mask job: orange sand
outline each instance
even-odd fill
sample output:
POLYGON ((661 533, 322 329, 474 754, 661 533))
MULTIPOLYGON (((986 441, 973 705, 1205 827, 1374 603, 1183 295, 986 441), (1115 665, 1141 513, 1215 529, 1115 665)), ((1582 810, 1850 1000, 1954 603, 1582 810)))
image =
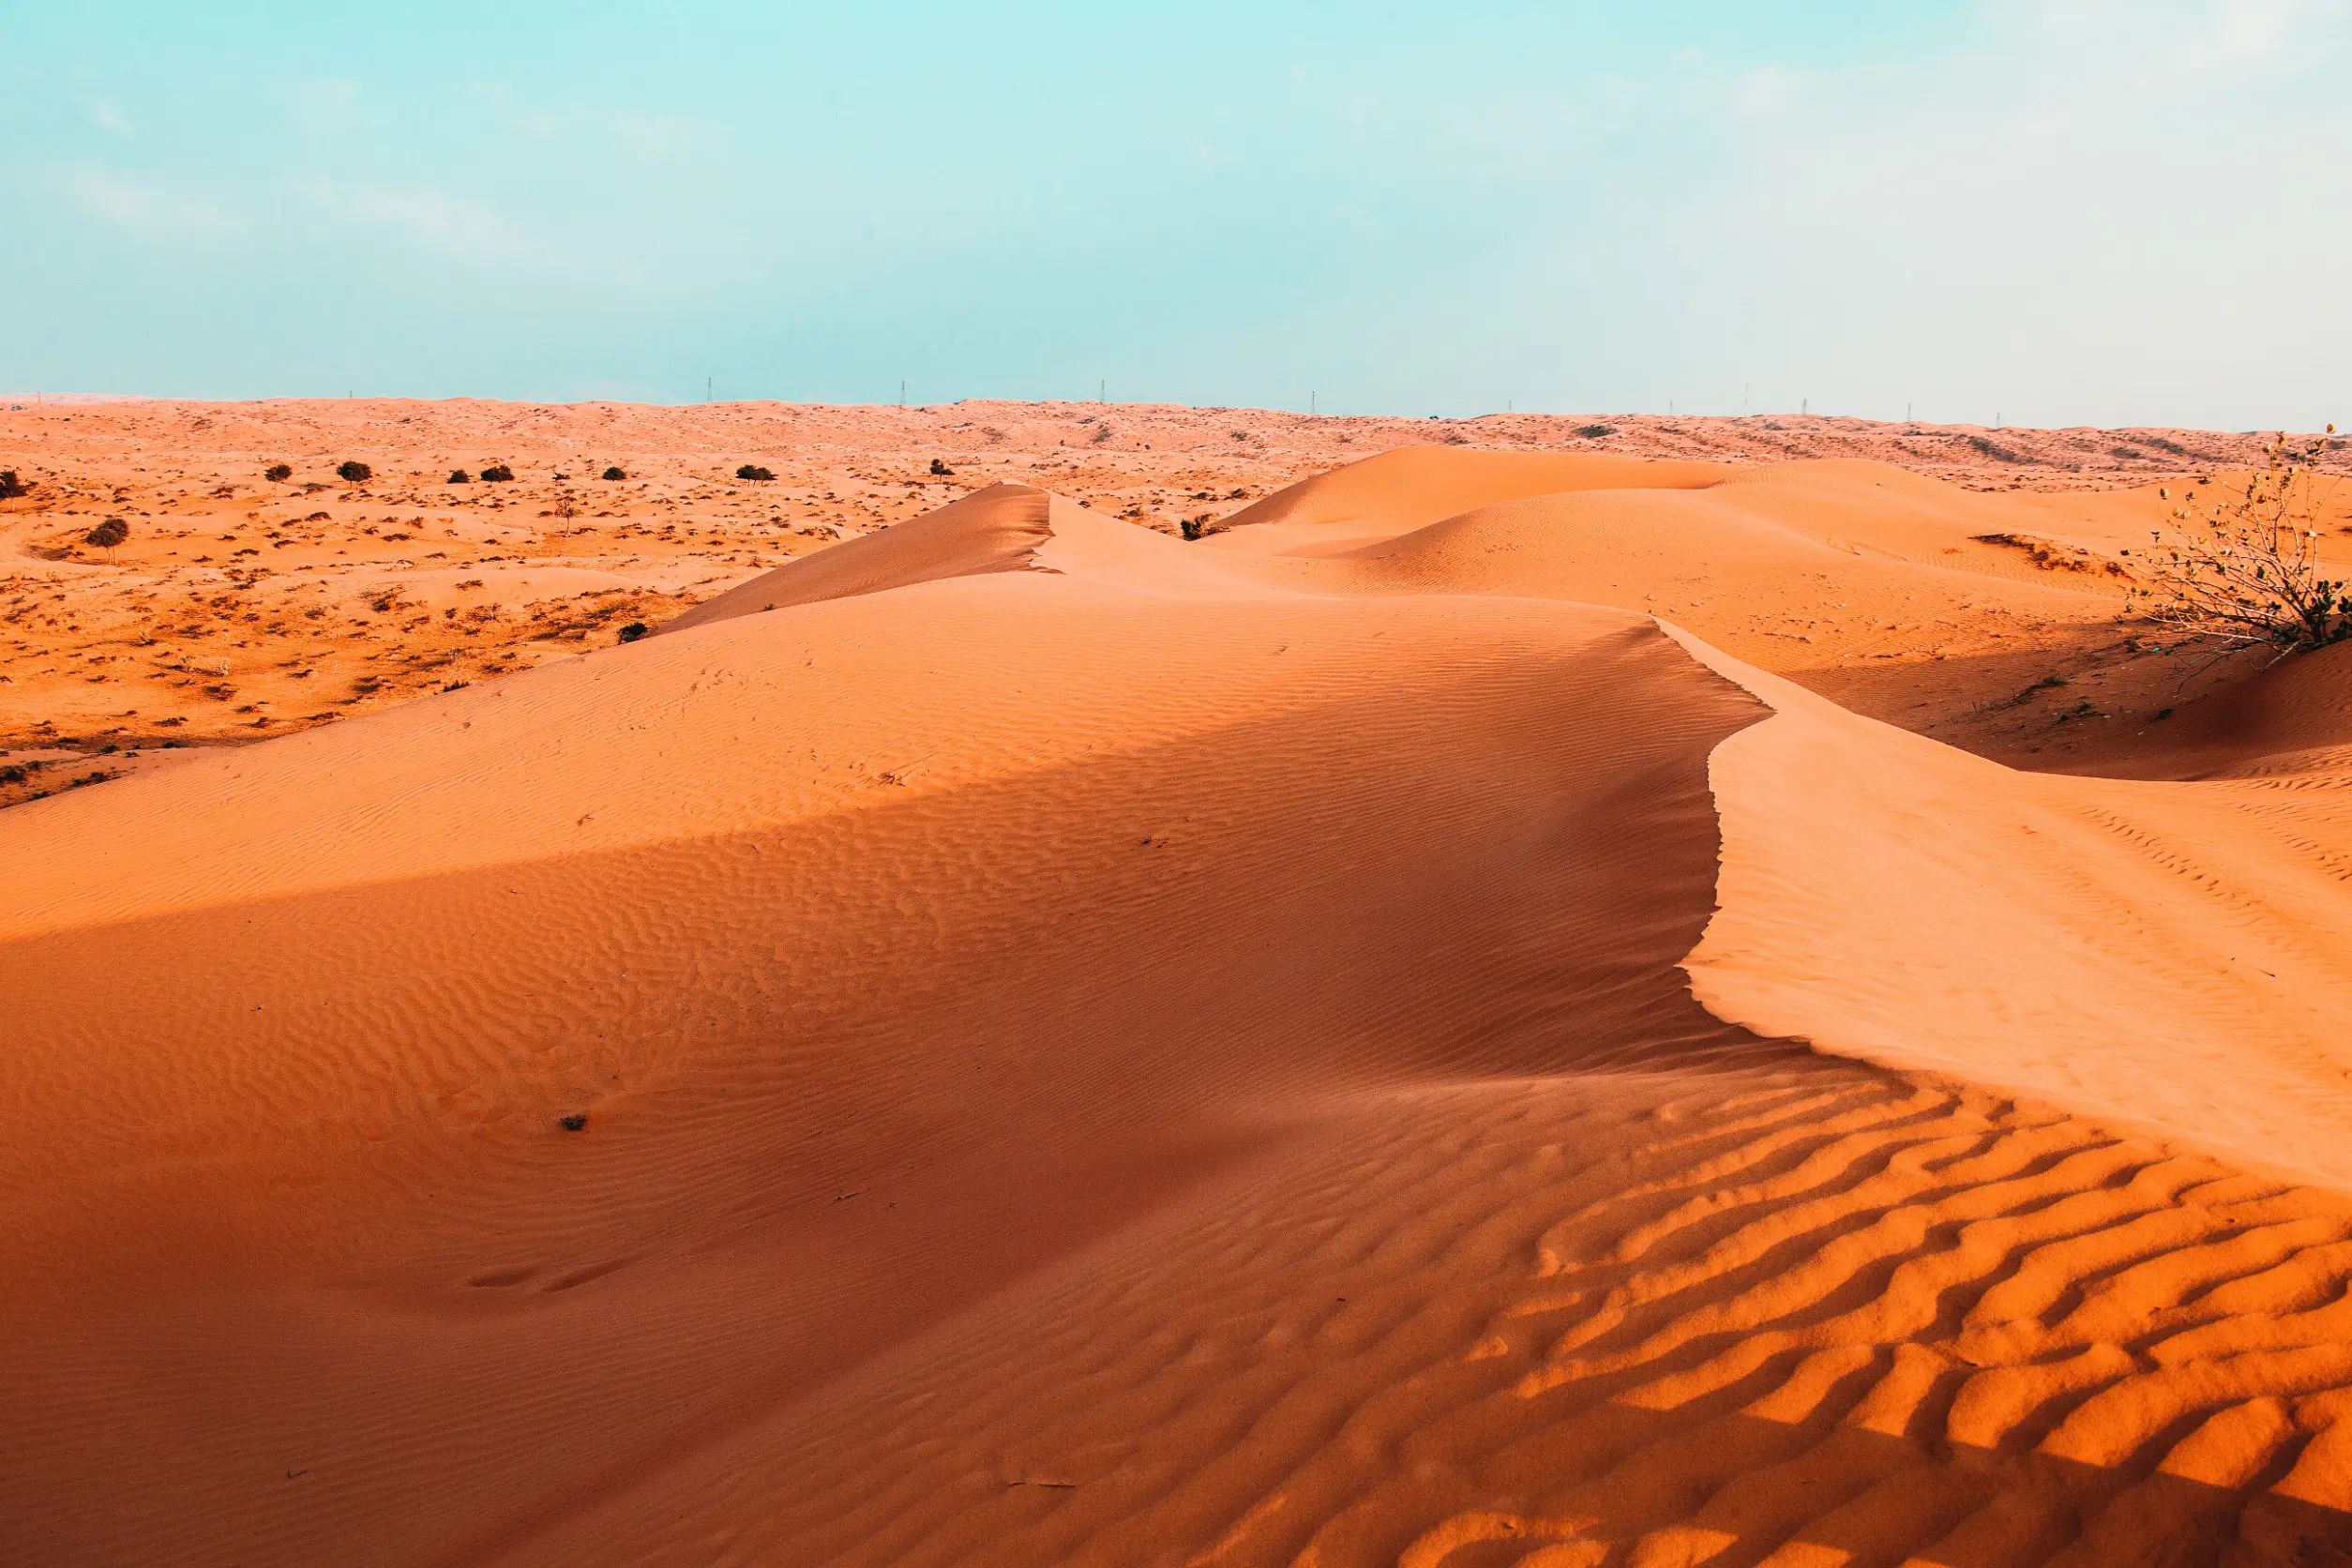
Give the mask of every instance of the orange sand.
MULTIPOLYGON (((1760 465, 1726 441, 1654 465, 1622 453, 1398 449, 1235 507, 1191 544, 948 452, 957 501, 788 563, 533 527, 529 572, 611 570, 659 634, 615 646, 611 615, 498 677, 400 686, 260 745, 209 746, 0 812, 2 1293, 0 1546, 39 1564, 1395 1564, 1409 1568, 2352 1562, 2352 664, 2332 655, 2191 685, 2117 626, 2122 557, 2162 505, 2148 490, 1973 489, 1856 455, 1760 465)), ((1208 450, 1242 415, 1114 414, 1137 476, 1210 463, 1329 464, 1208 450)), ((169 562, 25 558, 70 616, 168 590, 169 562)), ((686 441, 704 411, 609 413, 674 438, 677 508, 749 503, 693 475, 739 458, 686 441)), ((356 524, 331 518, 306 578, 419 583, 356 524)), ((1003 410, 838 413, 828 441, 901 439, 916 415, 1036 435, 1003 410)), ((479 406, 414 407, 418 474, 479 440, 479 406)), ((354 658, 454 646, 353 621, 314 641, 354 658)), ((12 738, 73 722, 78 692, 24 681, 12 738)), ((130 406, 150 438, 267 411, 130 406)), ((54 479, 8 518, 22 549, 66 511, 54 479)), ((274 670, 307 626, 216 633, 274 670)))

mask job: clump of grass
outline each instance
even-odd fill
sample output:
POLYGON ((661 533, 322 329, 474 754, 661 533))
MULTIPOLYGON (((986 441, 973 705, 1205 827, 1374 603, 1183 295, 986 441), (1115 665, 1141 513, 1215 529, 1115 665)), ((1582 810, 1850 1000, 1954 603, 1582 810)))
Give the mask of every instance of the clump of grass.
POLYGON ((2319 576, 2318 528, 2311 505, 2314 474, 2335 429, 2329 425, 2327 435, 2295 443, 2282 433, 2269 445, 2266 471, 2250 476, 2241 491, 2229 486, 2207 500, 2192 488, 2171 513, 2175 529, 2152 534, 2157 548, 2140 558, 2146 582, 2127 594, 2127 607, 2160 631, 2153 644, 2165 654, 2197 650, 2209 655, 2201 668, 2238 652, 2268 648, 2271 664, 2290 656, 2352 639, 2352 582, 2319 576))
POLYGON ((626 474, 620 466, 608 466, 603 472, 601 477, 603 481, 613 482, 625 481, 627 477, 626 474))
POLYGON ((559 1118, 559 1124, 565 1131, 573 1132, 584 1130, 589 1117, 584 1113, 572 1113, 559 1118))
POLYGON ((346 460, 338 466, 336 472, 339 477, 349 484, 357 485, 367 483, 372 476, 372 470, 368 464, 354 460, 346 460))
POLYGON ((497 483, 512 482, 514 475, 511 467, 504 463, 499 463, 484 467, 480 472, 479 477, 485 482, 497 483))
POLYGON ((737 469, 735 475, 738 480, 760 482, 773 481, 776 475, 766 467, 746 463, 737 469))
POLYGON ((264 472, 264 477, 268 481, 274 483, 282 483, 292 479, 293 472, 291 465, 281 462, 269 465, 264 472))

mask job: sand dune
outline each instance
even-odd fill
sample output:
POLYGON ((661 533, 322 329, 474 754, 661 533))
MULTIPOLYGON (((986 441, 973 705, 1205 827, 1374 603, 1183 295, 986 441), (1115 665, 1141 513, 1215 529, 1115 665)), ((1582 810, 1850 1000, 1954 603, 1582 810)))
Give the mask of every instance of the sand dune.
POLYGON ((1265 499, 1197 545, 1010 483, 749 579, 638 641, 1 813, 0 1025, 0 1283, 12 1333, 0 1356, 0 1533, 27 1562, 1675 1565, 2352 1561, 2352 1199, 2344 1195, 2352 944, 2340 660, 2315 657, 2156 719, 2179 671, 2112 653, 2071 674, 2096 713, 2059 724, 2033 673, 2113 642, 2115 526, 1852 460, 1753 468, 1441 450, 1393 453, 1265 499))

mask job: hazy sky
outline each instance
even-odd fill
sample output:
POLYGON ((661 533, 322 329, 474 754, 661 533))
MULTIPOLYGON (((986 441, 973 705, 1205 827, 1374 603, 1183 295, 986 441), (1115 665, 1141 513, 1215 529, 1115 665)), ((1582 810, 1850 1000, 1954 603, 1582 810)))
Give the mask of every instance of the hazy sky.
POLYGON ((837 401, 1085 397, 1402 413, 1797 410, 1953 420, 2312 427, 2352 407, 2352 0, 1561 3, 927 4, 284 4, 0 3, 0 387, 231 397, 336 393, 695 400, 704 394, 837 401))

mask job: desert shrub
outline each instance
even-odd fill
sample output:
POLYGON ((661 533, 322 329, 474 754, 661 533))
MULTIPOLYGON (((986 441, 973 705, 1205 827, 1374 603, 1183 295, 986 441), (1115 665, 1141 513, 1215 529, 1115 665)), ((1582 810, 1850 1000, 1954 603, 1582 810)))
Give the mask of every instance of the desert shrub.
POLYGON ((603 472, 601 475, 602 480, 610 482, 625 481, 627 477, 626 473, 618 466, 609 466, 603 472))
POLYGON ((279 462, 268 466, 264 473, 265 480, 275 483, 282 483, 292 479, 293 470, 289 464, 279 462))
POLYGON ((464 468, 456 468, 449 473, 446 483, 453 485, 470 484, 472 477, 464 468))
POLYGON ((639 640, 647 635, 649 628, 644 623, 631 623, 620 627, 617 640, 622 643, 629 643, 639 640))
POLYGON ((354 460, 347 460, 339 465, 336 472, 342 480, 353 485, 364 484, 373 476, 369 465, 354 460))
POLYGON ((766 467, 746 463, 736 470, 735 477, 740 480, 760 482, 772 481, 776 475, 766 467))
POLYGON ((559 1124, 566 1131, 575 1132, 585 1129, 588 1120, 586 1113, 573 1113, 563 1116, 559 1119, 559 1124))
POLYGON ((107 519, 84 535, 84 543, 110 550, 126 541, 128 532, 128 525, 120 517, 107 519))
POLYGON ((15 470, 0 470, 0 500, 20 498, 27 494, 27 489, 15 470))
POLYGON ((499 463, 484 467, 480 472, 479 476, 484 482, 500 483, 510 482, 515 477, 512 469, 506 464, 499 463))
POLYGON ((2026 454, 1980 435, 1971 435, 1966 438, 1968 445, 1980 453, 1998 461, 2015 464, 2029 464, 2038 460, 2026 454))
POLYGON ((1201 514, 1197 516, 1182 520, 1180 528, 1183 538, 1188 541, 1198 541, 1206 535, 1211 519, 1210 514, 1201 514))
POLYGON ((2174 529, 2152 534, 2156 548, 2140 558, 2142 583, 2127 595, 2127 607, 2158 630, 2154 644, 2166 654, 2188 650, 2207 652, 2207 663, 2247 649, 2269 649, 2270 664, 2294 654, 2352 639, 2352 583, 2319 576, 2318 530, 2312 509, 2313 478, 2328 437, 2295 443, 2282 433, 2269 445, 2266 470, 2205 500, 2192 488, 2171 513, 2174 529))
POLYGON ((936 476, 952 476, 955 471, 940 458, 936 457, 930 460, 928 473, 936 476))
POLYGON ((1603 424, 1590 424, 1577 429, 1576 434, 1587 439, 1601 439, 1615 434, 1615 428, 1603 424))

